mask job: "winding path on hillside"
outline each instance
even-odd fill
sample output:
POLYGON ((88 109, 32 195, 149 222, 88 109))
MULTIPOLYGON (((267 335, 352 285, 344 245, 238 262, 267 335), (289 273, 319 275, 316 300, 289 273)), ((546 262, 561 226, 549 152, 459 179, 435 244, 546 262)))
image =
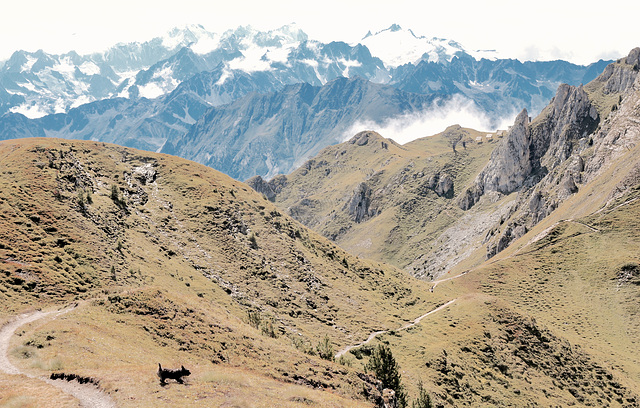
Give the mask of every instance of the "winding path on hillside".
MULTIPOLYGON (((399 328, 394 331, 400 331, 405 330, 416 325, 423 319, 430 315, 438 312, 442 310, 450 305, 458 299, 453 299, 442 305, 428 312, 399 328)), ((372 332, 366 340, 355 345, 348 346, 341 350, 335 355, 335 359, 338 359, 351 350, 362 346, 370 342, 377 337, 377 336, 392 331, 390 330, 382 330, 380 331, 372 332)), ((449 278, 448 280, 454 278, 449 278)))
POLYGON ((447 278, 441 279, 434 281, 432 281, 433 285, 430 289, 430 292, 433 292, 437 285, 442 282, 448 281, 459 278, 469 273, 469 270, 467 270, 455 276, 447 278))
POLYGON ((10 341, 16 330, 24 325, 44 318, 50 316, 57 317, 72 310, 76 307, 74 306, 63 309, 46 312, 38 311, 17 316, 11 321, 0 328, 0 371, 10 375, 23 375, 29 378, 39 380, 51 385, 76 398, 84 408, 116 408, 115 402, 106 394, 93 385, 83 384, 74 381, 54 380, 44 377, 40 377, 29 374, 22 371, 11 363, 8 357, 9 347, 10 341))

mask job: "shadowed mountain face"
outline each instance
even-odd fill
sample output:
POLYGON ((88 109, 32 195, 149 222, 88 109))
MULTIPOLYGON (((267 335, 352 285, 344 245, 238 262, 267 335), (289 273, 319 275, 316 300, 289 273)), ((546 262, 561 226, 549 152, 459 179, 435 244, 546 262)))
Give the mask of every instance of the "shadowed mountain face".
POLYGON ((338 142, 356 121, 376 120, 381 122, 390 117, 421 110, 432 101, 431 97, 402 92, 388 86, 379 85, 360 79, 349 79, 341 78, 333 81, 322 87, 315 87, 304 84, 287 86, 280 92, 262 95, 252 94, 228 105, 210 110, 196 123, 186 135, 168 140, 162 151, 184 157, 190 157, 194 160, 218 169, 238 179, 245 179, 257 174, 270 176, 295 169, 305 158, 315 154, 324 147, 338 142))

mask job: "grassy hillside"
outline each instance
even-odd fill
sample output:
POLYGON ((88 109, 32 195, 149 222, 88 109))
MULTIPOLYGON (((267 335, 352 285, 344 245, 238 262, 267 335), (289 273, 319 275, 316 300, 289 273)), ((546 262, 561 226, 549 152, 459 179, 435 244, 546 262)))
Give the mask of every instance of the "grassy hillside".
MULTIPOLYGON (((443 133, 414 141, 402 146, 374 132, 363 132, 347 142, 326 148, 316 157, 281 181, 276 179, 271 182, 282 185, 275 197, 275 203, 301 222, 333 240, 352 253, 405 268, 421 255, 433 251, 439 237, 456 221, 464 215, 453 199, 466 184, 470 183, 487 161, 497 138, 495 133, 490 140, 481 132, 453 125, 443 133), (356 216, 353 207, 364 187, 367 191, 366 215, 356 216)), ((429 276, 436 276, 446 271, 449 266, 462 259, 451 251, 433 261, 436 266, 429 276)))
POLYGON ((189 405, 179 398, 254 401, 257 390, 278 389, 272 393, 260 391, 262 407, 289 401, 281 393, 311 392, 310 400, 331 405, 333 401, 356 400, 355 405, 365 403, 361 393, 363 385, 352 369, 308 355, 326 335, 334 349, 366 338, 370 331, 395 327, 400 321, 420 315, 444 300, 428 292, 428 286, 408 279, 398 270, 354 257, 287 217, 252 189, 208 168, 181 159, 91 142, 71 142, 48 139, 5 141, 0 146, 0 269, 1 320, 35 308, 57 308, 76 301, 80 306, 50 322, 27 327, 13 346, 15 361, 35 374, 62 371, 99 378, 101 384, 122 406, 153 406, 157 398, 189 405), (159 388, 155 370, 159 361, 169 366, 189 365, 194 373, 187 396, 180 387, 159 388), (313 384, 330 392, 314 393, 303 386, 313 384))
MULTIPOLYGON (((454 304, 409 330, 383 335, 377 340, 389 345, 397 357, 410 392, 415 392, 419 380, 443 406, 474 407, 529 406, 585 406, 640 407, 640 360, 638 356, 640 333, 640 271, 638 254, 640 249, 640 191, 637 187, 592 215, 554 223, 551 228, 540 226, 495 258, 459 278, 438 284, 434 292, 458 299, 454 304)), ((557 210, 567 215, 575 203, 569 202, 557 210)))
MULTIPOLYGON (((640 406, 638 263, 640 192, 623 168, 638 154, 634 150, 560 206, 555 213, 494 258, 459 277, 434 284, 420 281, 393 267, 360 259, 299 224, 251 188, 204 166, 173 157, 91 142, 32 139, 0 142, 0 325, 23 312, 66 308, 65 312, 20 327, 9 344, 9 361, 34 377, 66 372, 93 378, 122 407, 168 406, 329 407, 374 406, 364 395, 373 391, 363 372, 373 347, 381 343, 389 345, 399 365, 403 383, 412 401, 421 381, 439 406, 499 407, 514 406, 640 406), (193 371, 185 386, 172 382, 162 388, 155 374, 158 361, 168 368, 183 365, 193 371), (345 355, 340 363, 320 359, 318 351, 325 338, 334 352, 363 341, 374 331, 389 330, 345 355), (412 327, 400 329, 414 319, 455 298, 451 304, 412 327), (630 186, 623 195, 609 196, 607 192, 620 185, 630 186)), ((35 379, 0 373, 0 405, 78 407, 75 399, 35 379)), ((470 166, 449 168, 453 180, 466 180, 492 146, 469 144, 455 155, 445 134, 420 149, 433 152, 431 159, 416 154, 411 161, 424 164, 425 173, 445 165, 442 154, 469 161, 470 166)), ((380 173, 391 180, 409 165, 402 162, 409 149, 369 134, 366 144, 345 147, 371 150, 369 158, 398 163, 395 175, 380 173)), ((411 197, 421 184, 411 176, 397 184, 411 197)), ((425 196, 446 204, 449 198, 428 188, 425 196)), ((381 195, 391 203, 401 195, 381 195)), ((480 203, 481 211, 491 211, 490 205, 480 203)))

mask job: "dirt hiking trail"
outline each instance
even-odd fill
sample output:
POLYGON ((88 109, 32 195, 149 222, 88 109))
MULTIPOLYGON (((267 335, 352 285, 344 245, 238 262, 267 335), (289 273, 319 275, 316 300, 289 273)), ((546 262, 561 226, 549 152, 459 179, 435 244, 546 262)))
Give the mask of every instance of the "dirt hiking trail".
POLYGON ((49 384, 76 398, 84 408, 115 408, 116 404, 111 397, 93 385, 83 384, 74 381, 54 380, 44 377, 38 377, 31 374, 25 373, 11 363, 8 357, 10 340, 15 333, 17 329, 26 324, 51 316, 54 318, 72 310, 77 306, 72 306, 64 309, 47 312, 38 311, 17 316, 11 321, 0 328, 0 371, 10 375, 23 375, 30 378, 40 380, 49 384))

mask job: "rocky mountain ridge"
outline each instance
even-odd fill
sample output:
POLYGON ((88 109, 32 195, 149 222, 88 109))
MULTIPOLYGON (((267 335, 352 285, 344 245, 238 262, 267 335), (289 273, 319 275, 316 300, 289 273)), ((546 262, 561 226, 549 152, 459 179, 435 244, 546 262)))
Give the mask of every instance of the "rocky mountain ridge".
POLYGON ((580 187, 602 174, 619 155, 622 148, 629 148, 637 143, 637 108, 638 70, 640 49, 633 49, 627 57, 609 66, 602 75, 584 87, 561 86, 548 107, 529 124, 526 112, 520 115, 503 143, 493 153, 489 163, 478 176, 473 186, 465 191, 459 202, 460 208, 467 210, 484 192, 495 191, 502 194, 518 191, 518 204, 511 209, 512 215, 498 238, 493 230, 485 239, 488 244, 488 257, 495 255, 557 208, 559 204, 578 191, 580 187), (611 99, 619 98, 612 106, 596 106, 604 98, 611 99), (622 132, 626 135, 625 140, 619 140, 622 132))
POLYGON ((494 256, 531 230, 569 198, 613 168, 627 177, 616 186, 608 186, 611 197, 597 199, 600 206, 634 185, 636 171, 616 162, 637 144, 637 83, 638 49, 633 49, 628 56, 608 66, 600 77, 584 86, 561 85, 551 103, 534 119, 524 110, 519 114, 513 126, 503 134, 473 134, 468 130, 452 128, 440 135, 410 143, 393 153, 379 146, 393 146, 381 136, 370 146, 377 146, 375 159, 363 150, 357 152, 348 145, 359 146, 364 134, 356 135, 350 142, 328 149, 289 176, 277 176, 271 183, 255 178, 248 181, 297 219, 356 253, 393 263, 420 277, 434 279, 472 258, 475 250, 481 253, 472 263, 494 256), (352 152, 342 159, 340 151, 352 152), (382 197, 398 197, 391 200, 382 197))
MULTIPOLYGON (((37 53, 17 52, 0 70, 1 139, 41 136, 97 140, 156 151, 184 137, 207 110, 230 104, 253 93, 265 95, 282 92, 288 86, 303 83, 318 87, 328 85, 338 78, 363 79, 440 101, 440 105, 429 106, 431 114, 437 115, 441 106, 463 102, 468 103, 488 118, 488 127, 496 127, 506 117, 510 117, 523 108, 537 113, 562 81, 576 85, 589 81, 604 67, 604 60, 584 67, 560 61, 520 63, 514 60, 475 59, 456 44, 434 39, 439 57, 427 57, 396 67, 388 67, 364 45, 339 42, 324 44, 310 39, 296 27, 285 26, 277 30, 262 33, 246 26, 217 35, 198 27, 172 31, 168 36, 140 44, 121 44, 101 54, 82 56, 72 53, 59 56, 37 53)), ((278 148, 289 153, 278 163, 272 162, 279 151, 260 152, 244 149, 239 161, 252 162, 249 167, 267 177, 279 172, 287 172, 326 145, 341 140, 343 127, 331 128, 328 122, 326 132, 333 132, 335 137, 318 140, 316 150, 287 146, 278 148)), ((389 110, 395 114, 417 115, 424 112, 425 105, 389 110)), ((238 174, 231 163, 214 162, 218 169, 238 177, 249 177, 256 174, 238 174)), ((221 152, 214 150, 184 157, 204 162, 207 156, 219 156, 221 152)), ((282 139, 278 127, 264 130, 267 139, 282 139)), ((356 123, 367 116, 357 115, 340 121, 356 123)), ((237 135, 245 145, 254 136, 250 133, 237 135)), ((433 47, 411 33, 418 40, 417 47, 433 47)), ((379 33, 396 35, 403 30, 379 33)), ((372 119, 378 123, 389 114, 372 119)))

